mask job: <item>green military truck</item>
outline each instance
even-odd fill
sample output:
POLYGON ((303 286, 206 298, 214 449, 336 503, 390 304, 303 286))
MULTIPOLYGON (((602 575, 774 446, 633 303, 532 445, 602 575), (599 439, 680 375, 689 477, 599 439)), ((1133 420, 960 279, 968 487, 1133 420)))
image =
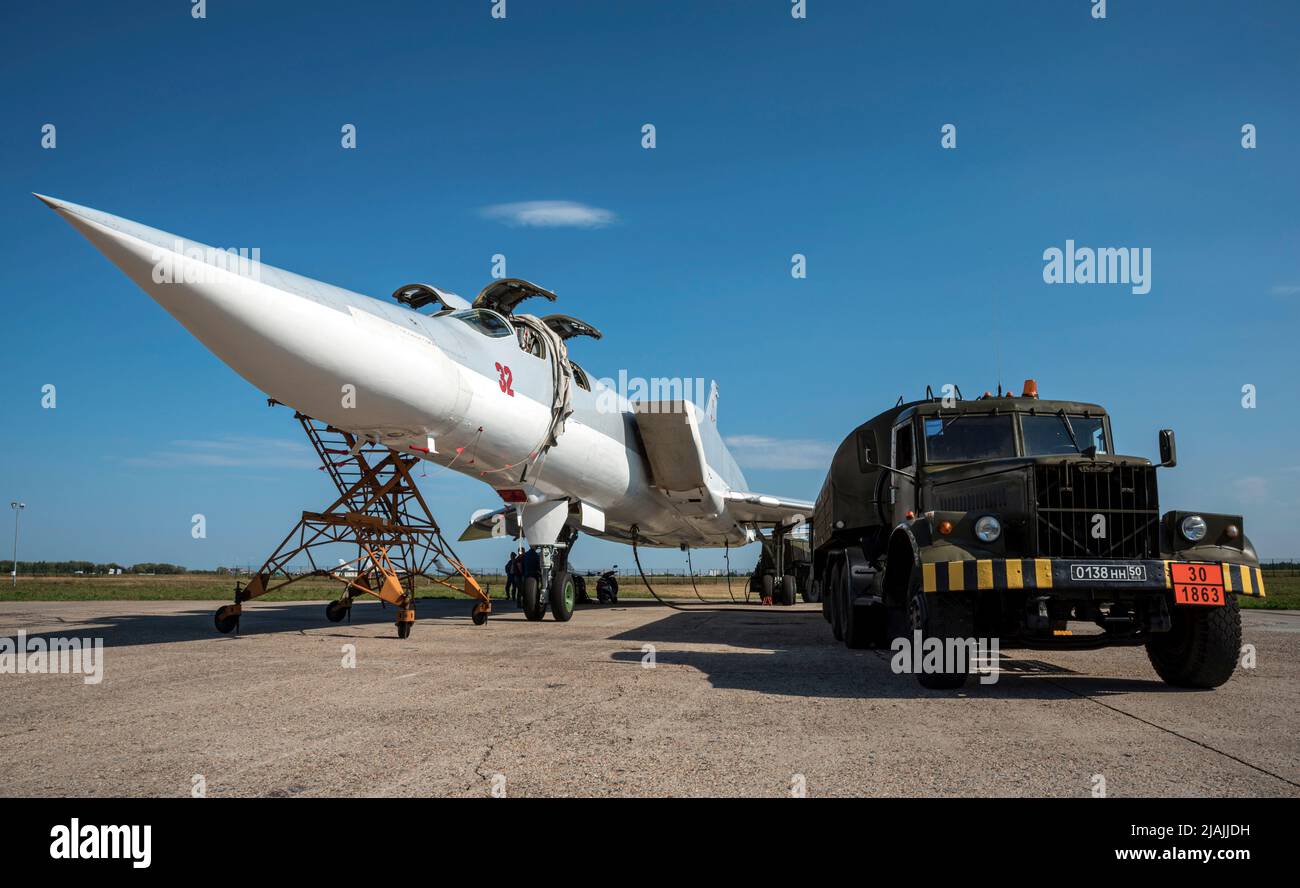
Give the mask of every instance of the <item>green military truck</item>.
MULTIPOLYGON (((1159 432, 1160 464, 1114 453, 1110 416, 1096 404, 1038 399, 1035 381, 1027 380, 1022 394, 962 399, 959 392, 897 405, 856 428, 840 445, 816 502, 813 525, 813 582, 835 638, 855 648, 903 645, 895 640, 997 639, 1005 647, 1093 649, 1113 645, 1145 645, 1156 672, 1170 685, 1210 689, 1226 682, 1236 666, 1242 642, 1237 597, 1265 595, 1257 554, 1245 534, 1241 516, 1179 510, 1160 512, 1156 468, 1176 465, 1175 437, 1171 429, 1159 432)), ((945 661, 943 670, 917 674, 925 687, 952 688, 964 684, 971 666, 945 661)))

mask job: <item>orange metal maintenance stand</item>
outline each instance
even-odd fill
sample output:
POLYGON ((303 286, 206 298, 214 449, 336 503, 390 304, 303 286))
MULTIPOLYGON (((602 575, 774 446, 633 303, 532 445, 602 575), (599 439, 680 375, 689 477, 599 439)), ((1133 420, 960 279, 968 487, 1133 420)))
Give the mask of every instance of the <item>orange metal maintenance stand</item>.
POLYGON ((303 512, 300 521, 247 585, 236 585, 235 603, 218 608, 214 620, 217 630, 225 634, 237 629, 243 603, 308 577, 325 576, 344 584, 340 598, 326 606, 327 618, 336 623, 346 617, 356 595, 371 595, 397 607, 397 635, 405 640, 410 634, 415 617, 416 580, 421 578, 476 599, 471 613, 474 624, 483 625, 491 611, 491 600, 447 543, 409 472, 420 460, 378 444, 368 442, 299 413, 295 414, 338 490, 340 496, 323 512, 303 512), (317 565, 312 549, 341 543, 356 545, 358 555, 353 560, 328 569, 317 565), (289 573, 289 565, 301 555, 312 566, 309 571, 289 573))

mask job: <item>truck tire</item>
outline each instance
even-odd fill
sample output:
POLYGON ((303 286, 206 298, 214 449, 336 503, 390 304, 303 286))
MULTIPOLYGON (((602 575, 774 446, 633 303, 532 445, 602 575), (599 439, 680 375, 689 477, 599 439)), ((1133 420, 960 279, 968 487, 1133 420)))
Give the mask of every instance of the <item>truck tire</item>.
POLYGON ((1236 596, 1229 592, 1225 605, 1218 607, 1194 606, 1176 606, 1172 608, 1172 626, 1169 632, 1153 634, 1146 644, 1148 655, 1155 670, 1166 683, 1178 687, 1208 689, 1219 687, 1230 678, 1236 666, 1241 647, 1241 616, 1236 596))
POLYGON ((814 581, 818 588, 823 617, 829 625, 831 621, 831 612, 830 607, 831 601, 831 597, 829 593, 830 573, 829 565, 816 581, 814 581))
MULTIPOLYGON (((973 630, 973 615, 970 601, 963 593, 940 592, 924 593, 918 578, 913 577, 907 610, 913 638, 919 629, 923 644, 927 639, 970 638, 973 630)), ((959 670, 954 664, 944 664, 949 671, 939 672, 917 672, 916 677, 919 684, 927 689, 944 690, 960 689, 966 682, 970 671, 970 662, 964 662, 959 670)))
POLYGON ((830 584, 825 593, 830 602, 831 624, 833 635, 836 641, 844 641, 843 605, 841 589, 842 564, 837 560, 831 568, 830 577, 830 584))

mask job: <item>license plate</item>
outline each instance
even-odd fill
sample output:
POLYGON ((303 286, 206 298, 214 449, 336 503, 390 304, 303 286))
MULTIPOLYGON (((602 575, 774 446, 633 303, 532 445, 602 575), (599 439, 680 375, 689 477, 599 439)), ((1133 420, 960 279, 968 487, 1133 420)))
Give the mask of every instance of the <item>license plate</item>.
POLYGON ((1146 566, 1142 564, 1124 564, 1070 564, 1070 575, 1072 580, 1084 582, 1147 582, 1146 566))
POLYGON ((1222 606, 1226 603, 1221 566, 1217 564, 1204 564, 1172 563, 1170 567, 1176 605, 1222 606))

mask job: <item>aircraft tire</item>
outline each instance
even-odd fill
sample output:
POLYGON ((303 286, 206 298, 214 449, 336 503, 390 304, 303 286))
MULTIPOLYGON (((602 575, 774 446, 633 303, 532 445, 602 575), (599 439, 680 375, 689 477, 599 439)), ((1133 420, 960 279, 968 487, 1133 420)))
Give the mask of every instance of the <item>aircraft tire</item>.
POLYGON ((413 622, 400 622, 396 624, 398 638, 404 640, 409 638, 411 634, 413 626, 413 622))
POLYGON ((793 606, 796 601, 796 579, 793 575, 787 574, 782 576, 780 588, 780 598, 779 603, 784 606, 793 606))
POLYGON ((522 593, 522 598, 524 614, 528 621, 541 621, 544 616, 544 610, 541 601, 539 579, 535 576, 530 575, 523 578, 522 593))
POLYGON ((576 599, 576 587, 568 570, 561 570, 556 572, 553 578, 550 599, 552 614, 557 622, 567 622, 572 618, 576 599))
POLYGON ((349 606, 340 601, 335 601, 327 604, 325 609, 325 613, 328 620, 333 623, 341 622, 347 615, 349 606))

